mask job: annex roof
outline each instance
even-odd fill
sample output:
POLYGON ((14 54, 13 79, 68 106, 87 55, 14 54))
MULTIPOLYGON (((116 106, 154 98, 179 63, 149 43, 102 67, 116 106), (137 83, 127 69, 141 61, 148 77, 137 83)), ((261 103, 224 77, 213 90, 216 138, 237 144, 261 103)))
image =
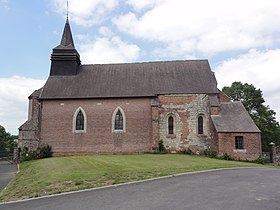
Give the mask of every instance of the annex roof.
POLYGON ((183 61, 173 61, 153 62, 135 63, 113 64, 80 65, 77 75, 65 76, 50 76, 43 88, 40 99, 59 99, 94 98, 134 97, 141 97, 154 96, 160 94, 189 94, 212 93, 218 93, 217 84, 214 74, 211 70, 207 60, 187 60, 183 61))
POLYGON ((217 132, 242 132, 240 133, 248 132, 257 133, 255 132, 260 132, 259 128, 257 127, 247 111, 246 110, 241 102, 225 102, 227 103, 222 103, 220 106, 220 114, 218 115, 212 115, 211 117, 217 132))

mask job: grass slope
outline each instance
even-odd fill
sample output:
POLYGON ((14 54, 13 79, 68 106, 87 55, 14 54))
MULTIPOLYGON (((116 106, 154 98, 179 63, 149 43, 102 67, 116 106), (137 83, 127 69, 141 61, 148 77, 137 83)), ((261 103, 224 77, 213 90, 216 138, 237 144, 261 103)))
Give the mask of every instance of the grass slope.
POLYGON ((32 161, 24 162, 20 164, 20 171, 10 183, 7 188, 0 195, 0 201, 8 201, 28 198, 64 192, 115 184, 158 177, 178 173, 220 168, 242 167, 255 166, 260 167, 260 165, 249 163, 234 161, 227 161, 207 158, 200 156, 194 156, 175 154, 143 154, 141 155, 104 155, 90 156, 68 157, 50 158, 32 161))

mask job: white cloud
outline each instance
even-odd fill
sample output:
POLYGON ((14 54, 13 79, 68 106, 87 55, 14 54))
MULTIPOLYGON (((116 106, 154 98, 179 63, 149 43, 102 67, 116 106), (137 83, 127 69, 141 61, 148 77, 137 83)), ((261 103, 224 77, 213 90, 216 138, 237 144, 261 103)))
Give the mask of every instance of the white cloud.
POLYGON ((139 0, 141 1, 137 0, 126 0, 126 3, 131 6, 132 6, 134 10, 139 11, 146 9, 150 9, 161 3, 162 3, 167 0, 139 0))
POLYGON ((230 86, 233 82, 237 81, 241 81, 243 83, 253 84, 256 88, 260 88, 263 92, 266 103, 268 105, 277 113, 277 118, 280 122, 280 83, 279 81, 280 77, 279 65, 280 67, 280 49, 276 49, 274 50, 264 51, 250 50, 247 54, 241 55, 237 58, 224 61, 220 64, 214 69, 218 82, 218 86, 220 89, 225 86, 230 86))
MULTIPOLYGON (((116 0, 82 0, 84 1, 76 0, 70 0, 69 3, 69 12, 71 20, 77 24, 78 25, 87 26, 91 26, 98 23, 103 19, 106 18, 107 14, 111 11, 118 5, 118 1, 116 0)), ((67 5, 65 0, 51 0, 51 2, 57 12, 63 16, 66 16, 67 5)))
POLYGON ((7 11, 11 9, 9 5, 10 4, 10 0, 0 0, 0 7, 3 7, 6 11, 7 9, 7 11))
POLYGON ((98 38, 93 41, 89 41, 80 45, 79 46, 81 56, 83 60, 83 63, 119 63, 132 61, 138 58, 140 53, 140 49, 137 45, 131 44, 129 44, 121 40, 120 37, 116 36, 111 36, 113 37, 106 37, 98 38))
MULTIPOLYGON (((113 19, 114 24, 122 31, 127 33, 135 37, 150 41, 154 41, 159 42, 165 45, 166 57, 173 55, 176 57, 179 55, 184 55, 191 52, 201 53, 208 56, 221 52, 233 50, 247 49, 261 47, 271 47, 275 42, 279 42, 280 22, 280 15, 279 11, 280 5, 280 1, 276 0, 271 0, 267 2, 259 0, 249 0, 245 1, 241 0, 230 1, 218 0, 207 1, 203 0, 192 1, 188 0, 164 0, 143 14, 138 14, 137 11, 133 12, 129 12, 113 19)), ((127 0, 130 4, 139 9, 151 5, 145 1, 144 2, 133 0, 127 0)))
POLYGON ((28 96, 32 94, 33 91, 40 88, 44 85, 44 81, 21 77, 17 76, 14 76, 9 78, 0 78, 0 125, 4 126, 7 131, 13 134, 17 134, 18 133, 17 129, 20 125, 24 123, 27 118, 28 106, 28 96))
POLYGON ((109 37, 111 37, 115 34, 107 27, 100 27, 99 32, 102 36, 109 37))

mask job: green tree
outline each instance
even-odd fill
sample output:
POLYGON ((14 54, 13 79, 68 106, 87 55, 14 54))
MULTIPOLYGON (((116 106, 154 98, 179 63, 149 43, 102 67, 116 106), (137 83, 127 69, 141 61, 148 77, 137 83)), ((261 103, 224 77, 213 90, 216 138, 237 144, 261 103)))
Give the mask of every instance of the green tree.
POLYGON ((235 82, 229 87, 225 87, 221 90, 230 97, 234 101, 241 101, 246 109, 249 113, 254 121, 261 131, 262 143, 262 147, 263 151, 268 151, 270 142, 273 142, 280 146, 280 128, 278 123, 275 117, 276 113, 268 106, 264 104, 265 102, 261 89, 256 89, 252 84, 250 85, 246 83, 244 85, 240 82, 235 82))
POLYGON ((6 132, 6 131, 4 127, 0 125, 0 157, 3 156, 7 155, 7 149, 11 151, 13 151, 13 149, 16 145, 15 141, 14 143, 15 136, 12 136, 10 133, 6 132))

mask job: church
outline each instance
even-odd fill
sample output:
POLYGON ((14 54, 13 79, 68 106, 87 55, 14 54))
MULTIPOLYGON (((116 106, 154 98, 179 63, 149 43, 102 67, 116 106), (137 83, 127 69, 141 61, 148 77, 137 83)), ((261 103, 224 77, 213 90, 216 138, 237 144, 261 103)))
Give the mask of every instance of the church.
POLYGON ((257 159, 261 153, 261 142, 260 131, 251 118, 241 102, 231 102, 229 98, 217 88, 217 82, 207 60, 186 60, 113 64, 99 64, 85 65, 81 64, 80 56, 75 47, 69 22, 67 18, 60 44, 52 50, 50 73, 45 85, 40 89, 33 92, 29 97, 28 120, 19 127, 19 147, 26 147, 31 151, 42 145, 52 145, 53 156, 104 154, 125 154, 151 152, 158 151, 160 141, 168 151, 174 153, 179 151, 190 150, 198 154, 206 150, 216 151, 219 155, 228 154, 236 159, 251 160, 257 159))

